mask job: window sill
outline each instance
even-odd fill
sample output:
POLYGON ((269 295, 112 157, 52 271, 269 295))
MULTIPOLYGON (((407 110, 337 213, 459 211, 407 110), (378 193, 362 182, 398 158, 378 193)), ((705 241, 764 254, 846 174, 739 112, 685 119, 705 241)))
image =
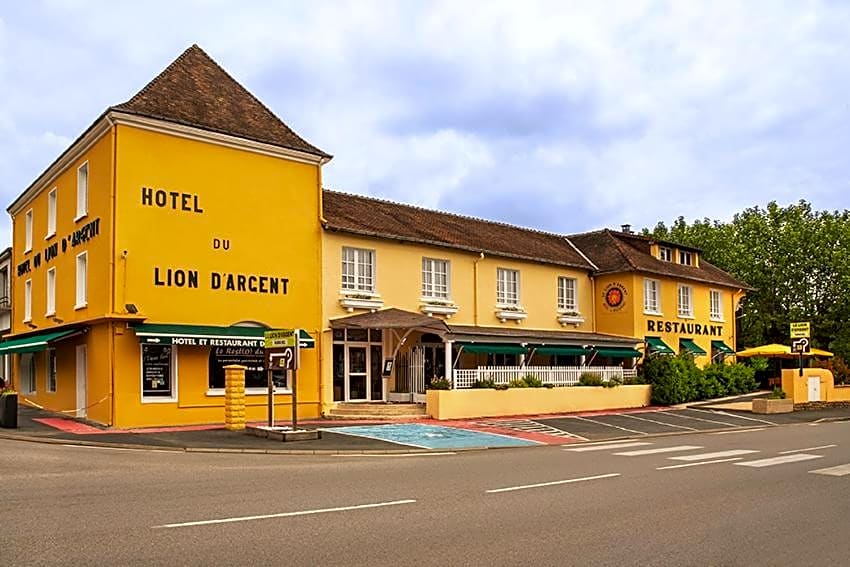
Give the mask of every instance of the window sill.
POLYGON ((452 304, 432 303, 423 303, 420 307, 421 312, 431 316, 434 314, 439 314, 444 315, 448 318, 457 313, 460 308, 456 305, 452 304))
POLYGON ((78 222, 83 219, 87 217, 88 213, 86 212, 88 211, 82 213, 78 213, 76 217, 73 220, 74 223, 78 222))
POLYGON ((585 322, 585 317, 581 315, 571 315, 561 314, 557 317, 557 321, 563 326, 570 324, 578 326, 585 322))
POLYGON ((32 248, 30 248, 32 247, 28 248, 24 250, 24 254, 27 254, 32 252, 32 248))
POLYGON ((144 404, 159 404, 176 403, 178 402, 177 398, 173 397, 150 397, 142 396, 141 403, 144 404))
POLYGON ((56 315, 55 309, 54 311, 45 313, 45 316, 46 318, 53 317, 56 315))
POLYGON ((30 318, 26 318, 22 320, 22 323, 25 324, 33 322, 31 316, 30 318))
MULTIPOLYGON (((267 395, 268 391, 266 387, 258 388, 253 387, 251 388, 245 388, 245 396, 267 395)), ((206 397, 225 397, 225 388, 209 388, 206 393, 206 397)), ((275 388, 274 393, 276 395, 292 395, 292 389, 281 389, 275 388)))
POLYGON ((711 322, 721 323, 725 323, 726 322, 724 318, 720 318, 712 317, 710 319, 711 322))
POLYGON ((47 241, 51 239, 56 236, 56 232, 54 231, 50 233, 49 232, 46 236, 45 234, 44 240, 47 241))
POLYGON ((678 314, 677 317, 681 319, 688 319, 692 320, 695 319, 694 315, 684 314, 678 314))
POLYGON ((517 321, 521 321, 527 318, 528 314, 523 308, 511 309, 502 308, 497 306, 495 312, 496 317, 503 323, 508 320, 517 321))
POLYGON ((83 303, 79 304, 75 304, 73 309, 78 310, 83 309, 87 307, 87 303, 83 303))
POLYGON ((658 316, 663 317, 663 313, 662 312, 654 311, 644 310, 644 315, 654 316, 658 316))
POLYGON ((341 297, 339 301, 340 305, 345 308, 348 312, 352 312, 356 309, 360 309, 369 310, 373 312, 383 307, 384 303, 379 297, 367 298, 341 297))

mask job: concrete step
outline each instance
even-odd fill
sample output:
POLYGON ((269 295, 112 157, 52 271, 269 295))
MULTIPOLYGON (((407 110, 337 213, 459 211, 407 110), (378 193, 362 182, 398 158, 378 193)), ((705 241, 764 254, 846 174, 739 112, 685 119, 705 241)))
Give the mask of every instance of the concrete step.
POLYGON ((385 403, 342 403, 329 410, 325 417, 332 419, 388 419, 417 419, 428 418, 424 404, 400 403, 389 404, 385 403))

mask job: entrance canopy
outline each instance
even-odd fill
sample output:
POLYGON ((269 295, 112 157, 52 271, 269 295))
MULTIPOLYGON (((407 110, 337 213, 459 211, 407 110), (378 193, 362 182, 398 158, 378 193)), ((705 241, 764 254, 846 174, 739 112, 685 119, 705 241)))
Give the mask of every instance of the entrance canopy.
MULTIPOLYGON (((136 335, 142 343, 151 344, 198 346, 237 346, 258 348, 264 346, 264 332, 270 329, 262 327, 232 326, 227 327, 171 324, 137 324, 133 328, 136 335)), ((315 348, 315 341, 305 330, 300 330, 299 344, 300 348, 315 348)))
POLYGON ((444 335, 450 330, 443 320, 417 313, 394 308, 389 308, 373 312, 348 316, 330 320, 330 326, 334 329, 346 329, 350 328, 363 329, 415 329, 440 335, 444 335))
POLYGON ((71 329, 62 331, 44 332, 22 338, 8 340, 0 343, 0 355, 16 353, 31 353, 43 351, 54 342, 80 333, 80 331, 71 329))
MULTIPOLYGON (((791 351, 790 346, 774 343, 751 348, 737 352, 735 356, 742 357, 791 358, 797 358, 799 354, 791 351)), ((804 353, 803 357, 833 357, 833 353, 820 349, 812 348, 809 353, 804 353)))

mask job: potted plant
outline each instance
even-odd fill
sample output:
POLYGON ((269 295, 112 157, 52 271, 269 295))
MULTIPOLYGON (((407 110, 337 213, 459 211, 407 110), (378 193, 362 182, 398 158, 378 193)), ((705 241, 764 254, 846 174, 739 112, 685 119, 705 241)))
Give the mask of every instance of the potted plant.
POLYGON ((785 413, 793 412, 794 406, 793 399, 788 399, 785 392, 777 386, 766 398, 755 398, 752 402, 752 409, 753 413, 762 414, 785 413))
POLYGON ((17 392, 10 386, 7 386, 4 379, 0 378, 0 427, 7 428, 17 428, 18 398, 17 392))

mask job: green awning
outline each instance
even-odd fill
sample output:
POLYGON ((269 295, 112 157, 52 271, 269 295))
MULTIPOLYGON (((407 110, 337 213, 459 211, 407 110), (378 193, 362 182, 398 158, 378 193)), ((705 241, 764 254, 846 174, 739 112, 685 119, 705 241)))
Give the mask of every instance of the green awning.
POLYGON ((684 349, 690 354, 697 356, 701 356, 707 354, 705 350, 703 349, 692 340, 682 338, 684 339, 680 339, 680 349, 684 349))
POLYGON ((582 356, 588 354, 588 352, 585 348, 580 346, 560 345, 547 345, 543 346, 535 347, 534 354, 547 355, 572 356, 582 356))
MULTIPOLYGON (((170 344, 190 346, 236 346, 260 348, 264 346, 264 332, 270 329, 260 327, 228 326, 230 327, 169 324, 138 324, 133 327, 136 335, 143 344, 170 344)), ((315 348, 315 341, 304 329, 299 329, 299 340, 300 348, 315 348)))
POLYGON ((675 352, 661 339, 657 337, 645 337, 646 342, 650 348, 651 351, 662 354, 675 354, 675 352))
POLYGON ((621 347, 600 347, 594 349, 598 356, 614 358, 639 358, 643 355, 641 352, 633 348, 621 347))
POLYGON ((521 345, 509 344, 494 344, 472 343, 459 343, 460 346, 463 346, 463 351, 473 353, 504 354, 526 354, 529 350, 521 345))
POLYGON ((722 341, 716 340, 711 341, 712 348, 717 350, 726 355, 734 355, 735 351, 728 346, 722 341))
POLYGON ((77 333, 79 331, 73 329, 54 332, 41 333, 22 338, 8 340, 0 343, 0 355, 16 353, 30 353, 43 351, 48 347, 50 343, 77 333))

